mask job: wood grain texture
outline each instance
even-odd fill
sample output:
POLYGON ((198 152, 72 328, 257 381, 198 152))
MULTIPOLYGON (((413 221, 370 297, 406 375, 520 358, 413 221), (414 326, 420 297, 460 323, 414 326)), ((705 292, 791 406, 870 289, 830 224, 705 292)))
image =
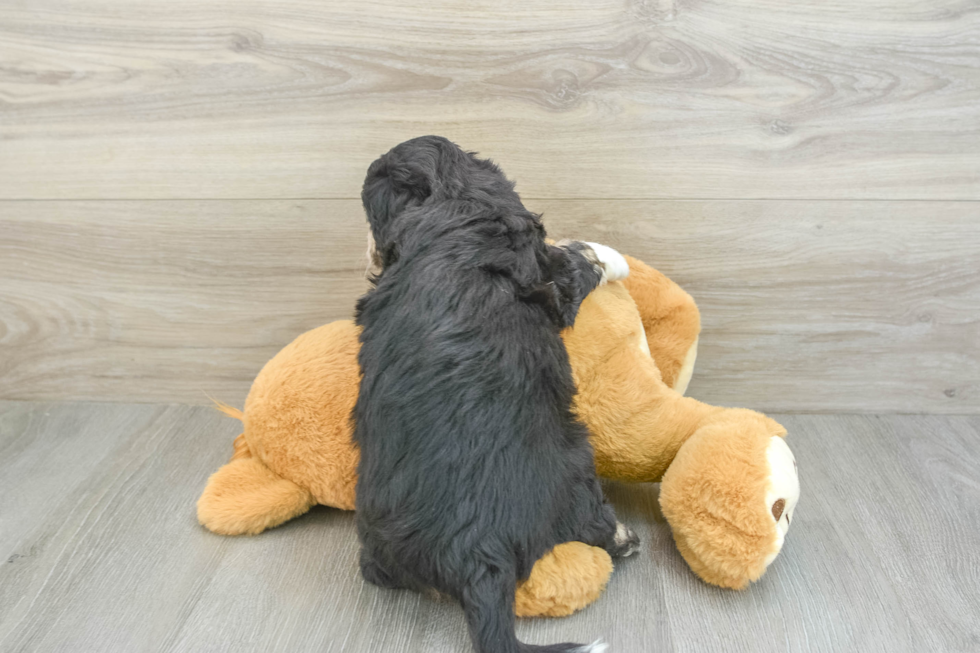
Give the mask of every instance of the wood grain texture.
MULTIPOLYGON (((969 202, 622 201, 531 201, 529 207, 543 212, 551 234, 605 242, 656 266, 689 290, 701 306, 704 330, 690 395, 713 403, 746 406, 769 411, 978 413, 980 404, 980 204, 969 202)), ((365 290, 365 223, 358 201, 87 201, 83 202, 0 202, 0 398, 69 399, 206 403, 208 394, 239 405, 260 367, 297 334, 331 320, 351 317, 355 298, 365 290)))
MULTIPOLYGON (((321 509, 257 537, 227 538, 208 533, 195 523, 193 504, 209 473, 228 458, 237 424, 203 407, 0 402, 0 650, 13 652, 286 651, 445 653, 469 650, 461 611, 454 604, 366 585, 358 575, 353 514, 321 509)), ((737 651, 974 652, 980 642, 978 574, 980 567, 980 489, 975 481, 980 423, 976 416, 777 416, 788 428, 801 473, 802 499, 784 550, 762 580, 743 593, 717 589, 698 581, 682 561, 657 510, 657 486, 609 484, 606 491, 618 514, 644 538, 642 553, 618 565, 606 593, 585 611, 566 619, 520 621, 518 634, 527 642, 590 641, 602 635, 616 653, 737 651)))
POLYGON ((546 0, 380 2, 288 0, 159 0, 140 3, 138 12, 128 0, 3 2, 0 16, 0 198, 352 198, 358 195, 364 169, 373 158, 404 138, 438 132, 503 161, 528 198, 792 198, 980 199, 980 7, 968 0, 789 3, 778 0, 590 0, 556 3, 546 0))
POLYGON ((980 412, 980 203, 747 201, 739 202, 537 202, 552 230, 603 242, 637 256, 667 274, 692 294, 702 310, 702 330, 695 373, 687 394, 715 404, 745 406, 776 412, 980 412))
POLYGON ((56 395, 77 392, 86 399, 207 402, 207 394, 240 402, 262 364, 299 333, 332 320, 352 317, 355 298, 366 289, 366 223, 356 202, 235 202, 166 202, 0 203, 0 375, 4 396, 56 395))

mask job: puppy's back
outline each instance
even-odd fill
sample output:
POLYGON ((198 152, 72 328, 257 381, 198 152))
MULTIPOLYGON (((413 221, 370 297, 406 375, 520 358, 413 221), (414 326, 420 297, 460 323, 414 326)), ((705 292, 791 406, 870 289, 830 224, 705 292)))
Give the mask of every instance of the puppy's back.
POLYGON ((476 649, 488 653, 590 650, 571 643, 539 648, 519 643, 514 632, 513 600, 517 579, 527 575, 533 562, 558 542, 548 530, 564 492, 591 463, 587 443, 569 465, 566 438, 574 386, 557 325, 545 304, 526 301, 520 295, 536 283, 546 284, 547 271, 540 268, 544 233, 536 217, 506 197, 499 203, 488 192, 476 198, 427 198, 415 207, 411 197, 383 215, 384 225, 372 224, 384 266, 374 288, 358 302, 357 321, 361 328, 361 389, 355 409, 355 438, 361 451, 357 493, 358 530, 362 541, 362 570, 368 565, 374 578, 391 587, 434 588, 461 601, 476 649))

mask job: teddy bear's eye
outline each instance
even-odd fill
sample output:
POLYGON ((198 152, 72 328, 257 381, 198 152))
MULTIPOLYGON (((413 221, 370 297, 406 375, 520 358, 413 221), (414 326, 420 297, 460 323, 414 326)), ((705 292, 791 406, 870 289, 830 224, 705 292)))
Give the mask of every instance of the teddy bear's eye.
POLYGON ((774 502, 771 509, 773 515, 777 523, 782 515, 785 506, 785 499, 781 498, 774 502))

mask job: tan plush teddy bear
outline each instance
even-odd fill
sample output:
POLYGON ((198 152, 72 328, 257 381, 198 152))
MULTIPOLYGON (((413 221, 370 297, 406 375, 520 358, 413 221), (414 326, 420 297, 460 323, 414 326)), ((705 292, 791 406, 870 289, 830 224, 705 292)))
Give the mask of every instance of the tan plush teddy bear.
MULTIPOLYGON (((563 333, 578 391, 575 410, 591 431, 597 470, 604 477, 629 482, 661 482, 660 502, 679 550, 696 574, 709 583, 740 590, 759 577, 780 551, 799 495, 795 461, 784 441, 785 428, 764 415, 748 410, 713 407, 683 396, 693 369, 700 326, 699 313, 692 298, 664 275, 629 256, 630 277, 597 288, 583 301, 574 326, 563 333)), ((347 510, 354 509, 358 452, 352 441, 350 417, 359 386, 357 327, 350 321, 338 321, 302 334, 267 363, 254 382, 242 412, 223 405, 222 411, 243 421, 245 431, 234 441, 234 457, 211 477, 198 503, 198 518, 205 527, 220 534, 256 534, 300 515, 317 503, 347 510)), ((529 578, 518 587, 514 611, 520 616, 566 616, 598 598, 613 569, 606 551, 574 541, 557 546, 537 562, 529 578)))

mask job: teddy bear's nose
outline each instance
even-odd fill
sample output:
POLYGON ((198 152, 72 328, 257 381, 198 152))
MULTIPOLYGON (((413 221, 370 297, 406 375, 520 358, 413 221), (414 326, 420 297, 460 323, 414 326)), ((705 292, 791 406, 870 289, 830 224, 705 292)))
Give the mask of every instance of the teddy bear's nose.
POLYGON ((781 517, 785 507, 786 500, 781 498, 774 502, 771 508, 771 511, 777 523, 781 517))

